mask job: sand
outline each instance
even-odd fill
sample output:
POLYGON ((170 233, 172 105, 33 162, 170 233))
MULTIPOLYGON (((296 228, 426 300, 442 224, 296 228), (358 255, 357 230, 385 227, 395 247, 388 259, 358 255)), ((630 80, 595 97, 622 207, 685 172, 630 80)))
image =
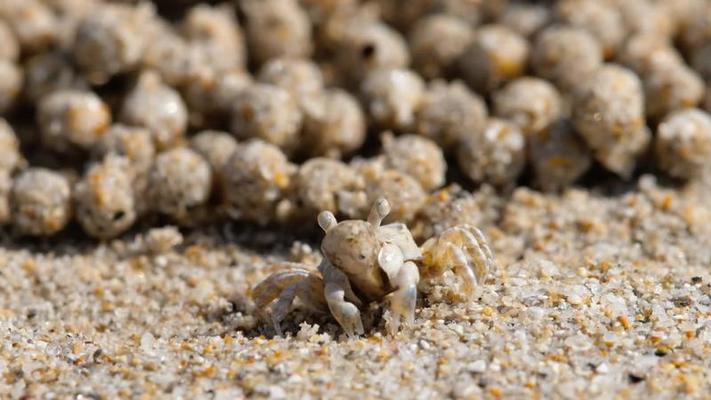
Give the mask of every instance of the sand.
POLYGON ((182 244, 163 252, 146 244, 145 233, 135 232, 103 245, 71 232, 43 244, 4 235, 0 254, 0 398, 150 399, 155 398, 233 399, 238 398, 579 398, 708 398, 711 388, 711 206, 708 201, 709 185, 699 183, 677 188, 663 187, 648 175, 625 191, 571 189, 560 195, 547 195, 522 187, 499 201, 497 220, 483 226, 496 252, 500 266, 469 302, 457 295, 457 279, 448 275, 423 287, 414 325, 391 337, 385 332, 381 308, 374 304, 366 313, 366 336, 349 340, 331 317, 296 310, 284 321, 285 336, 278 336, 249 301, 249 289, 274 269, 273 262, 287 259, 318 263, 317 242, 301 243, 272 231, 228 224, 186 232, 182 244))

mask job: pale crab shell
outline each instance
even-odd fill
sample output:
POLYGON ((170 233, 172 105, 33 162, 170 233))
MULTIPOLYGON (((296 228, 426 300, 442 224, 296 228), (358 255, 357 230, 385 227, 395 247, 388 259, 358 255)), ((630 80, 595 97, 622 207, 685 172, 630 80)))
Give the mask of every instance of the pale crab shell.
POLYGON ((405 262, 418 260, 422 259, 422 254, 405 224, 397 223, 381 226, 374 225, 369 222, 356 220, 347 220, 336 224, 328 230, 322 244, 322 251, 333 266, 345 273, 351 284, 371 300, 380 299, 393 290, 392 283, 401 265, 405 262))

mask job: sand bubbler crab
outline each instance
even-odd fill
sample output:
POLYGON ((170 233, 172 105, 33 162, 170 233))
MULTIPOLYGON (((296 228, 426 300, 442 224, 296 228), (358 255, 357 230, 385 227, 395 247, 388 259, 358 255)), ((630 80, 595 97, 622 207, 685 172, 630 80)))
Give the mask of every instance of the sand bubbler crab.
POLYGON ((493 254, 483 234, 478 228, 468 225, 461 225, 450 228, 418 247, 406 225, 402 223, 381 224, 390 211, 390 205, 386 199, 381 198, 374 203, 367 220, 346 220, 339 222, 330 211, 322 211, 318 217, 318 224, 326 233, 321 245, 323 260, 316 270, 299 263, 282 263, 283 269, 272 274, 255 287, 252 294, 258 309, 264 310, 271 304, 271 318, 277 334, 281 334, 280 323, 289 311, 295 299, 299 298, 304 307, 319 312, 330 313, 349 336, 365 334, 360 311, 369 302, 384 302, 389 305, 385 313, 388 332, 396 333, 401 324, 413 325, 420 278, 427 280, 435 278, 450 270, 460 277, 463 295, 472 297, 476 285, 483 282, 489 272, 496 266, 493 254))

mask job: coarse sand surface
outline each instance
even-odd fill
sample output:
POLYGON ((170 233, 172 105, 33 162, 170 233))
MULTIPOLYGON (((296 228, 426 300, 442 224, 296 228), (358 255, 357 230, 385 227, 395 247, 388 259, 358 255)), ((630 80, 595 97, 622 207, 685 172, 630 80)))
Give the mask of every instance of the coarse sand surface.
POLYGON ((319 234, 301 243, 274 231, 228 224, 184 232, 183 242, 175 247, 152 244, 161 235, 137 231, 100 245, 75 233, 40 243, 3 234, 0 262, 0 398, 152 399, 327 398, 502 398, 630 398, 709 398, 711 383, 711 184, 698 182, 684 187, 667 187, 644 175, 631 188, 595 190, 571 189, 559 195, 546 195, 522 187, 497 202, 496 218, 482 225, 497 255, 499 267, 468 302, 458 296, 456 278, 450 275, 423 285, 414 325, 390 337, 384 328, 381 306, 373 305, 365 312, 366 336, 348 339, 331 317, 296 310, 283 322, 284 336, 278 336, 249 300, 250 289, 274 270, 274 261, 289 259, 317 265, 319 234))

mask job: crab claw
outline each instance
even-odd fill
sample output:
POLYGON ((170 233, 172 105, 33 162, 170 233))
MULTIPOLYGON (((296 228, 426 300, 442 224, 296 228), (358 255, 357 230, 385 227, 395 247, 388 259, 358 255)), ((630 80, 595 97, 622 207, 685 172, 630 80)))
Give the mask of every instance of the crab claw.
POLYGON ((421 271, 423 276, 428 279, 439 276, 447 270, 451 269, 462 279, 464 292, 467 296, 471 296, 476 285, 483 282, 490 271, 496 269, 496 263, 492 252, 484 235, 478 228, 468 225, 461 225, 447 229, 439 236, 428 240, 422 247, 423 251, 423 267, 421 271))

